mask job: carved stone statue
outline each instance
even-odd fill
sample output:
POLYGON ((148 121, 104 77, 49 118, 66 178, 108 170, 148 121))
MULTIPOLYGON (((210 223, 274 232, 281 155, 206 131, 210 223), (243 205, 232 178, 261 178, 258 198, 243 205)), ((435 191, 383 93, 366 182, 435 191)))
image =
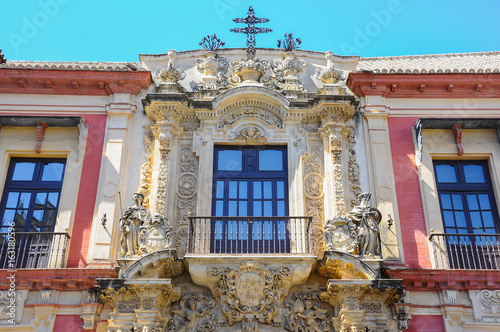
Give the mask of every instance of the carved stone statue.
POLYGON ((357 233, 359 245, 359 255, 380 255, 381 251, 380 249, 379 226, 381 219, 381 214, 379 210, 372 206, 367 205, 371 197, 371 193, 366 192, 360 194, 358 198, 360 202, 359 206, 354 207, 352 211, 348 213, 348 218, 357 225, 357 233))
POLYGON ((325 224, 325 243, 328 249, 356 255, 379 256, 381 253, 379 231, 379 226, 381 219, 381 212, 373 206, 367 205, 371 197, 371 193, 362 193, 357 196, 361 204, 356 206, 345 216, 338 216, 331 220, 328 220, 325 224))
POLYGON ((213 312, 213 308, 215 307, 215 300, 209 298, 206 293, 187 293, 182 298, 180 302, 180 310, 172 310, 173 317, 169 322, 166 331, 173 332, 196 331, 214 331, 216 326, 216 316, 213 312))
POLYGON ((139 242, 140 229, 143 224, 151 218, 149 211, 144 207, 142 205, 144 198, 143 194, 139 193, 134 193, 133 196, 134 205, 127 208, 124 214, 120 219, 121 241, 120 243, 121 247, 121 256, 128 256, 140 254, 139 247, 140 243, 139 242))
POLYGON ((322 309, 319 306, 319 298, 317 294, 305 292, 300 292, 294 294, 290 299, 286 301, 284 314, 285 322, 284 326, 286 330, 295 332, 304 331, 310 332, 325 331, 330 331, 331 323, 329 317, 328 310, 322 309))

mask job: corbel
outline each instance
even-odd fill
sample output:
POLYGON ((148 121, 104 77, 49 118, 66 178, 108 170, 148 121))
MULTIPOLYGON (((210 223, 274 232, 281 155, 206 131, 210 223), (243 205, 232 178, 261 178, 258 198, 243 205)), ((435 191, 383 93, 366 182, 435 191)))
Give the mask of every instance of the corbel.
POLYGON ((391 84, 391 88, 390 86, 391 92, 396 92, 398 85, 396 84, 391 84))
POLYGON ((464 152, 464 150, 462 144, 462 124, 454 124, 451 129, 452 129, 453 133, 454 133, 455 141, 458 151, 458 156, 462 156, 464 152))
POLYGON ((454 87, 454 85, 452 84, 448 84, 447 90, 449 91, 447 92, 452 92, 454 87))
POLYGON ((44 139, 45 131, 48 126, 45 122, 37 122, 37 142, 35 146, 35 150, 37 153, 41 153, 41 149, 42 143, 44 139))
POLYGON ((420 84, 419 86, 419 90, 420 92, 424 92, 425 86, 425 84, 420 84))
POLYGON ((476 92, 480 92, 483 86, 482 84, 476 84, 476 92))

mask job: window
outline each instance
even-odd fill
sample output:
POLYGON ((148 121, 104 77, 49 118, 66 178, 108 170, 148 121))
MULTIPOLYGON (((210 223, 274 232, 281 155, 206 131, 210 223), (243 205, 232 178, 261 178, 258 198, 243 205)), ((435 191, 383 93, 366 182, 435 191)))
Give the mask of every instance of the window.
POLYGON ((287 226, 288 201, 287 182, 286 147, 251 146, 239 147, 220 146, 215 148, 214 169, 214 184, 212 216, 229 218, 215 218, 212 227, 212 251, 219 252, 283 252, 289 249, 287 226))
POLYGON ((9 235, 7 234, 10 226, 14 224, 16 249, 18 253, 29 253, 16 262, 19 267, 31 266, 48 255, 52 235, 43 233, 53 232, 55 226, 65 167, 65 159, 41 159, 13 158, 10 164, 0 206, 0 213, 2 240, 6 241, 9 235))
POLYGON ((444 229, 446 234, 468 234, 461 236, 446 236, 448 249, 452 266, 463 268, 481 267, 486 268, 489 260, 485 259, 485 255, 498 255, 497 251, 491 253, 491 247, 497 245, 497 236, 483 236, 487 234, 498 234, 499 220, 487 163, 483 161, 434 161, 434 167, 444 229))

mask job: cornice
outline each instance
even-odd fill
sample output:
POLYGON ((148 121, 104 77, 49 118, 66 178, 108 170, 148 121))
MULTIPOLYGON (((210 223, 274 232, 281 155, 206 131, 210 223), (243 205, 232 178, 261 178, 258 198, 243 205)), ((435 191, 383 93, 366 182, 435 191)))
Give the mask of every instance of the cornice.
POLYGON ((128 72, 108 71, 61 70, 48 70, 38 69, 26 70, 20 69, 0 68, 0 93, 5 94, 79 95, 101 95, 105 96, 117 93, 128 93, 136 95, 143 89, 148 88, 151 84, 151 72, 141 71, 128 72))
POLYGON ((363 72, 349 73, 347 81, 347 86, 357 95, 361 97, 368 96, 380 96, 388 98, 500 98, 500 74, 379 74, 363 72))

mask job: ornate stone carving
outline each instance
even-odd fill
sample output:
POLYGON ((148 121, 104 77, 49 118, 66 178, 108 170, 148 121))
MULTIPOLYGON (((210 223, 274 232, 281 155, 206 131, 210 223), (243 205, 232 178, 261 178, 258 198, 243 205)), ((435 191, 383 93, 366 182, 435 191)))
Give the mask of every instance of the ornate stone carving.
POLYGON ((246 107, 241 109, 229 112, 222 117, 219 121, 219 127, 221 128, 228 125, 231 125, 238 121, 242 119, 249 120, 248 118, 253 118, 261 120, 268 124, 270 126, 277 126, 278 128, 282 128, 283 124, 280 118, 279 118, 274 114, 266 110, 248 107, 246 107))
POLYGON ((147 254, 157 250, 166 249, 170 248, 172 244, 172 227, 168 221, 168 219, 159 214, 155 214, 152 219, 147 219, 144 224, 140 228, 140 251, 147 254))
POLYGON ((84 330, 93 330, 95 326, 95 322, 98 318, 100 314, 101 308, 102 310, 102 305, 97 303, 84 303, 86 304, 82 304, 82 313, 80 316, 84 322, 83 327, 84 330))
POLYGON ((330 314, 328 310, 322 309, 320 307, 320 301, 318 293, 303 292, 299 292, 294 294, 288 298, 284 305, 284 328, 287 330, 296 332, 301 331, 331 331, 331 325, 330 314))
POLYGON ((2 290, 0 293, 0 326, 8 324, 8 325, 17 324, 21 322, 23 314, 24 306, 28 294, 27 290, 20 291, 2 290))
POLYGON ((266 72, 270 67, 269 61, 265 60, 260 60, 257 58, 246 58, 244 59, 235 59, 230 62, 230 67, 232 70, 232 74, 230 78, 230 82, 235 85, 242 84, 252 84, 269 85, 271 81, 269 76, 264 76, 266 72))
POLYGON ((202 332, 211 331, 215 331, 217 324, 217 319, 216 314, 214 311, 216 301, 204 292, 198 292, 196 293, 187 293, 182 296, 179 304, 180 310, 172 310, 172 318, 169 320, 166 331, 172 332, 189 331, 198 331, 202 332))
POLYGON ((171 137, 170 133, 161 132, 157 132, 158 141, 159 145, 160 159, 158 177, 158 183, 155 206, 156 208, 156 212, 164 216, 166 201, 165 203, 166 193, 167 178, 168 168, 167 163, 170 151, 171 137))
POLYGON ((226 84, 219 82, 221 78, 225 78, 224 74, 226 73, 228 66, 227 58, 218 56, 215 51, 207 51, 202 58, 198 58, 195 60, 196 68, 203 72, 204 76, 201 83, 200 82, 197 89, 204 90, 217 90, 222 86, 223 88, 226 84))
POLYGON ((332 250, 339 251, 352 254, 358 254, 358 239, 356 231, 356 224, 355 226, 349 218, 338 216, 331 220, 328 220, 325 224, 325 243, 328 250, 332 250))
POLYGON ((322 196, 323 194, 323 178, 320 176, 316 174, 310 174, 306 177, 305 182, 305 192, 307 196, 314 199, 322 196))
POLYGON ((324 83, 323 89, 320 89, 320 93, 327 94, 340 94, 344 92, 342 88, 338 85, 336 83, 340 81, 345 79, 345 75, 344 75, 343 71, 334 68, 333 60, 334 56, 332 51, 328 51, 325 53, 325 57, 327 60, 327 64, 326 69, 322 70, 318 70, 316 73, 316 78, 324 83))
POLYGON ((355 206, 360 203, 357 198, 362 192, 360 185, 359 176, 359 165, 356 160, 355 143, 356 145, 356 130, 352 125, 347 128, 347 133, 348 155, 348 172, 349 188, 354 197, 351 200, 351 207, 355 206))
POLYGON ((278 269, 262 269, 259 265, 251 263, 245 263, 238 269, 231 270, 227 268, 214 267, 209 270, 210 276, 219 278, 218 287, 215 288, 214 295, 220 299, 222 312, 226 315, 229 325, 233 325, 236 322, 242 321, 244 317, 251 320, 251 316, 260 322, 270 324, 277 313, 278 313, 285 290, 282 286, 282 279, 290 277, 292 273, 291 269, 287 267, 283 267, 278 269))
POLYGON ((471 299, 473 304, 474 318, 476 322, 482 322, 489 323, 500 322, 500 290, 481 290, 477 291, 469 291, 471 299))
POLYGON ((144 197, 143 205, 145 208, 149 208, 149 198, 151 186, 152 168, 152 160, 154 137, 149 126, 147 126, 145 130, 144 142, 145 146, 145 154, 146 162, 142 165, 141 169, 141 173, 139 191, 144 197))
POLYGON ((306 62, 302 59, 297 58, 293 52, 285 52, 282 59, 274 59, 272 66, 273 74, 272 76, 276 83, 279 88, 283 90, 299 91, 303 91, 303 84, 300 84, 297 73, 303 71, 304 67, 306 66, 306 62))
POLYGON ((235 136, 235 140, 245 140, 247 144, 254 144, 258 142, 263 142, 267 140, 266 135, 258 128, 254 126, 251 126, 240 129, 235 136))
MULTIPOLYGON (((185 225, 189 225, 189 216, 196 211, 197 188, 198 182, 197 178, 198 166, 198 162, 192 152, 192 147, 188 146, 182 146, 180 150, 180 161, 178 171, 178 176, 176 195, 176 213, 175 215, 176 227, 185 225)), ((179 229, 176 235, 176 246, 180 255, 183 256, 187 248, 187 232, 181 232, 179 229)))
POLYGON ((342 168, 342 137, 339 132, 331 135, 330 139, 333 168, 334 189, 336 214, 342 216, 346 214, 346 207, 344 195, 343 175, 342 168))
POLYGON ((304 168, 304 190, 306 198, 306 211, 308 216, 312 216, 313 252, 320 257, 324 249, 323 227, 324 217, 323 185, 321 155, 321 149, 318 147, 312 147, 310 152, 305 161, 304 168))
POLYGON ((143 194, 139 193, 134 193, 133 198, 135 204, 127 209, 124 214, 120 219, 121 240, 120 243, 121 248, 120 253, 121 256, 131 256, 140 254, 140 238, 139 240, 141 226, 151 218, 149 211, 142 205, 144 198, 143 194))
POLYGON ((352 254, 372 256, 380 256, 381 253, 379 231, 379 224, 381 220, 381 214, 379 210, 367 204, 372 194, 368 193, 363 193, 359 195, 360 204, 357 206, 345 216, 340 216, 328 221, 325 225, 325 242, 329 250, 334 250, 352 254))
POLYGON ((161 67, 156 70, 154 74, 154 80, 163 92, 182 92, 182 89, 177 82, 185 78, 185 73, 182 69, 174 68, 174 62, 176 55, 176 50, 169 50, 167 55, 168 63, 165 68, 161 67))

